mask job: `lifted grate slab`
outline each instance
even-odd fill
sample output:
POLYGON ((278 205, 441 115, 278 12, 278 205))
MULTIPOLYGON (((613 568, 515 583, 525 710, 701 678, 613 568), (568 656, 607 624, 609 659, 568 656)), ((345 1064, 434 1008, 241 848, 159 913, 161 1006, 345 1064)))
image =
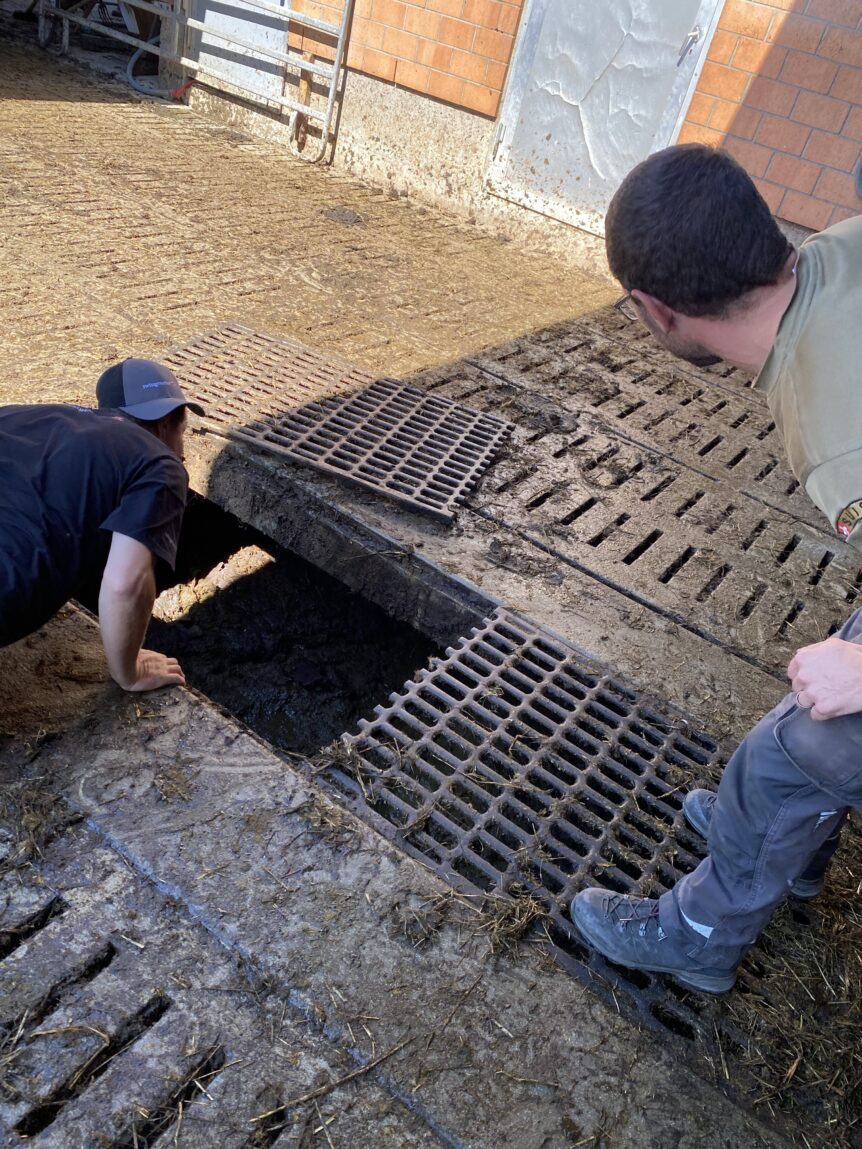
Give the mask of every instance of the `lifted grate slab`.
MULTIPOLYGON (((613 891, 661 894, 705 855, 702 841, 685 825, 681 795, 694 779, 707 780, 719 761, 719 744, 692 728, 683 714, 655 706, 567 643, 531 622, 501 609, 410 683, 346 741, 346 750, 327 765, 326 776, 363 817, 462 891, 536 897, 546 906, 553 953, 568 972, 612 995, 624 994, 636 1019, 679 1035, 712 1042, 714 1018, 704 1021, 702 999, 644 974, 617 970, 583 945, 568 920, 568 901, 583 887, 599 884, 613 891)), ((729 1040, 741 1042, 731 1023, 724 1020, 729 1040)))
POLYGON ((416 387, 395 380, 374 378, 340 359, 324 357, 296 343, 278 339, 231 324, 174 353, 165 361, 208 411, 202 425, 229 438, 244 441, 447 522, 510 432, 511 425, 491 414, 479 413, 441 396, 430 396, 416 387))
POLYGON ((222 426, 241 425, 251 417, 279 417, 290 407, 355 391, 374 381, 372 375, 335 356, 324 356, 297 342, 279 338, 236 324, 227 324, 170 353, 165 362, 177 375, 181 382, 207 409, 208 422, 222 426))

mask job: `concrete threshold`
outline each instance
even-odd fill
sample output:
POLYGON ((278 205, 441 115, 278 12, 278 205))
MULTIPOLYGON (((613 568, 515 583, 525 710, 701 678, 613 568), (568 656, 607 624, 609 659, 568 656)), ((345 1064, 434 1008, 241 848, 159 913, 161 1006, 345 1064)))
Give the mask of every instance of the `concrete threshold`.
MULTIPOLYGON (((332 1144, 557 1149, 579 1145, 697 1149, 773 1149, 785 1142, 687 1069, 677 1052, 630 1025, 528 943, 495 954, 476 908, 339 806, 251 733, 189 689, 136 698, 105 684, 96 627, 82 612, 69 609, 36 636, 0 653, 4 679, 22 704, 3 717, 19 731, 2 753, 7 770, 57 794, 109 846, 182 917, 198 926, 199 978, 223 961, 207 939, 216 939, 246 975, 251 993, 281 1002, 285 1044, 300 1058, 309 1042, 320 1055, 318 1080, 334 1080, 387 1054, 365 1082, 397 1104, 385 1138, 377 1121, 352 1120, 348 1141, 339 1140, 339 1113, 328 1129, 332 1144), (50 723, 26 706, 38 693, 53 698, 50 723)), ((166 1130, 163 1144, 219 1144, 221 1094, 197 1099, 183 1139, 166 1130)), ((442 633, 445 597, 430 565, 417 605, 442 633)), ((461 611, 481 610, 481 593, 462 588, 461 611)), ((231 448, 232 464, 257 468, 259 460, 231 448)), ((321 555, 327 535, 322 524, 308 543, 321 555)), ((221 1041, 230 1046, 235 1018, 227 1011, 221 1041)), ((199 444, 190 463, 199 481, 204 457, 199 444)), ((406 552, 391 567, 427 562, 406 552)), ((286 1097, 303 1094, 287 1073, 286 1097)), ((148 945, 146 914, 135 941, 148 945)), ((344 1110, 356 1103, 351 1087, 344 1086, 344 1110)), ((211 469, 210 497, 218 493, 218 469, 211 469)), ((282 506, 283 520, 298 525, 289 503, 282 506)), ((231 1114, 245 1113, 234 1093, 231 1114)), ((345 549, 360 544, 343 531, 345 549)), ((85 835, 77 849, 95 849, 85 835)))

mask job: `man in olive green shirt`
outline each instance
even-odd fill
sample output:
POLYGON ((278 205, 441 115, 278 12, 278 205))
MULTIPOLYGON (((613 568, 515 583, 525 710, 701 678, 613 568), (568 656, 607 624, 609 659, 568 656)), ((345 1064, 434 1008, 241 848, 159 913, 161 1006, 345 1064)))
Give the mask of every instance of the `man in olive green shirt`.
MULTIPOLYGON (((839 535, 862 548, 862 406, 858 394, 862 373, 862 218, 852 218, 808 239, 797 253, 782 234, 747 173, 727 155, 697 144, 657 152, 629 174, 611 202, 606 225, 609 265, 628 292, 628 304, 667 350, 698 365, 724 361, 755 373, 785 442, 792 471, 839 535)), ((801 898, 817 896, 848 809, 862 805, 862 612, 857 612, 835 636, 797 651, 788 668, 792 692, 747 735, 726 766, 717 795, 697 789, 685 796, 684 813, 692 826, 708 837, 710 855, 660 899, 623 896, 604 889, 585 889, 571 902, 572 919, 586 940, 619 965, 672 974, 686 986, 719 993, 734 985, 737 964, 789 890, 801 898)))

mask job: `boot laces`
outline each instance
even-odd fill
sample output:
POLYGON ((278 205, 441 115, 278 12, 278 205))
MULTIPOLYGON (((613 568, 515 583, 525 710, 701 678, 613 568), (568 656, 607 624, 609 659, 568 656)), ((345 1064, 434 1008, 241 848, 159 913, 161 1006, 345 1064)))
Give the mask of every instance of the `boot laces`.
POLYGON ((645 937, 648 931, 655 929, 659 941, 663 940, 666 935, 660 924, 659 917, 659 901, 650 898, 615 894, 605 898, 603 905, 604 912, 624 929, 633 924, 641 937, 645 937))

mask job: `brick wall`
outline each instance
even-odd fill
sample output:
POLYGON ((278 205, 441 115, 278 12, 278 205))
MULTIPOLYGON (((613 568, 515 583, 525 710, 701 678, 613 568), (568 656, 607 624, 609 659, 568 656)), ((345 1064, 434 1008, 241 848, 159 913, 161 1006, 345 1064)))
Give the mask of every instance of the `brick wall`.
POLYGON ((862 152, 862 0, 727 0, 678 141, 699 141, 724 147, 747 168, 775 215, 817 230, 862 211, 862 200, 856 192, 853 173, 862 152))
MULTIPOLYGON (((347 64, 353 69, 491 117, 496 116, 524 0, 356 0, 347 64)), ((344 5, 338 0, 294 0, 294 10, 338 22, 344 5)), ((325 57, 332 55, 332 40, 311 33, 291 35, 291 47, 325 57)))

